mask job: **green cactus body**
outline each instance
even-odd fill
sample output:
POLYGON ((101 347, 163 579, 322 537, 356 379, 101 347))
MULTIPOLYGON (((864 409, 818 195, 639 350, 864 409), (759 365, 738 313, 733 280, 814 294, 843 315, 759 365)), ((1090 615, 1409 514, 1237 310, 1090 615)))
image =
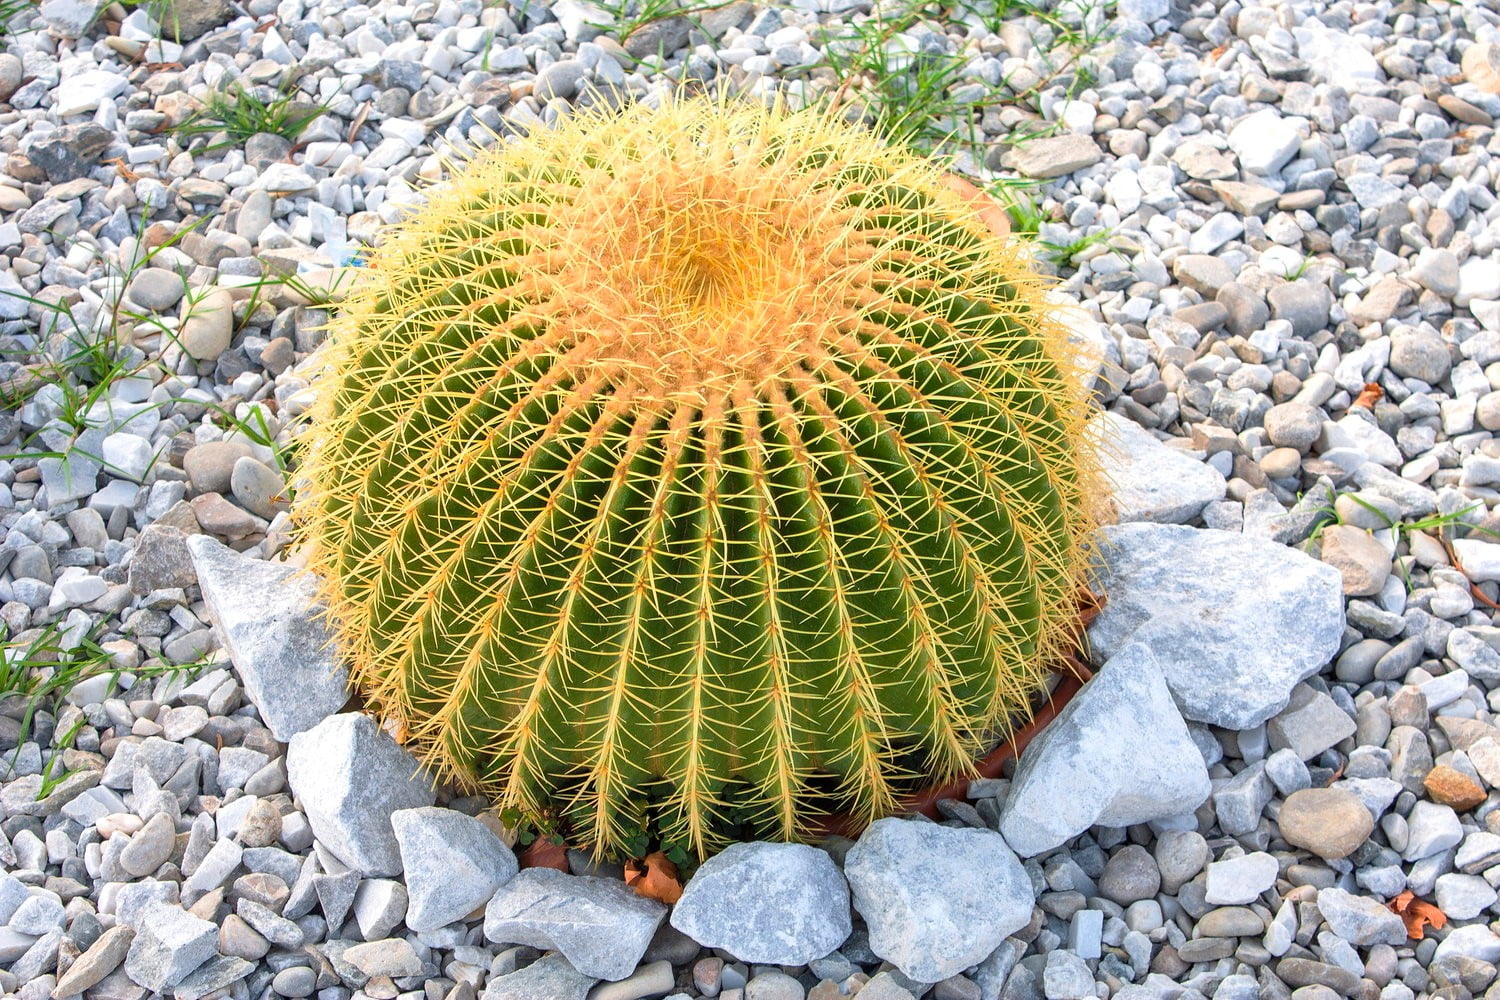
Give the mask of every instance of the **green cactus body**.
POLYGON ((956 776, 1042 685, 1048 659, 1073 638, 1094 472, 1079 450, 1084 406, 1063 342, 1023 254, 987 230, 937 167, 894 151, 825 115, 683 99, 662 109, 583 117, 479 156, 386 239, 336 325, 294 509, 338 637, 369 703, 444 773, 532 816, 555 810, 578 842, 615 849, 640 831, 648 791, 664 834, 702 853, 715 845, 731 812, 786 838, 805 834, 813 801, 877 817, 917 782, 956 776))

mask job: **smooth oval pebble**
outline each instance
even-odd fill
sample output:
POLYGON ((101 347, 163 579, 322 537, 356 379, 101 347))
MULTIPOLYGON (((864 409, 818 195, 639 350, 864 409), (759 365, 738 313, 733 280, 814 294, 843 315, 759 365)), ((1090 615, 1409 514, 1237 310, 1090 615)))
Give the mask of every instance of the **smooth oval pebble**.
POLYGON ((1298 791, 1287 797, 1279 814, 1278 823, 1282 837, 1290 844, 1307 849, 1325 859, 1343 858, 1354 852, 1368 838, 1374 827, 1373 818, 1355 793, 1340 788, 1310 788, 1298 791))

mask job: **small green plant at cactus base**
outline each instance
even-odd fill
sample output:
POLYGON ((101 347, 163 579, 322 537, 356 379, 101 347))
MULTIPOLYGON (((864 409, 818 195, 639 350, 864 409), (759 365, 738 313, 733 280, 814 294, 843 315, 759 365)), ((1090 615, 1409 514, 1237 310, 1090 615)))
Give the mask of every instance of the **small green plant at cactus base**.
POLYGON ((1075 592, 1085 579, 1096 471, 1081 439, 1086 409, 1075 364, 1022 249, 995 235, 938 164, 893 149, 829 113, 680 97, 661 108, 588 113, 479 154, 386 237, 333 329, 324 386, 307 435, 294 513, 337 640, 370 707, 439 773, 606 855, 637 842, 644 828, 703 857, 748 817, 759 836, 806 838, 819 811, 877 818, 914 787, 964 774, 1044 684, 1048 663, 1076 638, 1075 592))

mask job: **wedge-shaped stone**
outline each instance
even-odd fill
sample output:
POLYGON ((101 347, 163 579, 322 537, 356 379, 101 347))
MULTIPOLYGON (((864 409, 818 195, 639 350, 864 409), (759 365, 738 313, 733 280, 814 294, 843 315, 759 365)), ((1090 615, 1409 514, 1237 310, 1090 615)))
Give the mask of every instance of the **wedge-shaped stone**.
POLYGON ((402 872, 402 863, 390 816, 397 810, 429 806, 435 801, 432 783, 419 764, 365 715, 348 713, 328 717, 312 729, 292 737, 287 755, 289 784, 306 814, 314 836, 344 864, 366 876, 391 876, 402 872))
POLYGON ((341 708, 348 699, 347 674, 335 657, 328 632, 312 605, 313 580, 294 569, 246 557, 204 534, 187 537, 204 600, 214 619, 220 637, 250 698, 273 735, 282 742, 310 729, 341 708))
POLYGON ((392 823, 399 846, 409 898, 405 922, 413 931, 426 932, 460 919, 486 903, 503 883, 516 875, 519 866, 515 856, 493 831, 476 819, 453 810, 434 807, 400 810, 392 814, 392 823))
POLYGON ((1000 830, 1013 849, 1027 858, 1053 849, 1095 825, 1122 827, 1191 813, 1210 795, 1211 785, 1204 761, 1172 699, 1150 648, 1133 643, 1116 654, 1023 753, 1001 817, 1000 830))
POLYGON ((1124 522, 1186 523, 1197 517, 1206 504, 1223 499, 1226 492, 1226 480, 1218 470, 1177 449, 1170 447, 1130 420, 1113 413, 1102 413, 1090 420, 1086 433, 1099 449, 1118 520, 1124 522))
POLYGON ((550 868, 531 868, 504 883, 485 909, 484 935, 494 943, 519 944, 560 951, 577 972, 599 979, 614 980, 624 979, 634 971, 668 909, 660 903, 639 896, 620 881, 590 876, 574 876, 550 868))

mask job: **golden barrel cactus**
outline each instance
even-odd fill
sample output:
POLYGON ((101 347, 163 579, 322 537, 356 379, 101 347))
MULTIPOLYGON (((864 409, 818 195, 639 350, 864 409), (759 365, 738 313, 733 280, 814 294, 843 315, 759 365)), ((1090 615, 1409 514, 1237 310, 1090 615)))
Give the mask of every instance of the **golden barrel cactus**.
POLYGON ((684 97, 663 107, 586 114, 479 155, 387 236, 334 327, 329 364, 308 438, 295 512, 338 639, 371 706, 444 775, 492 794, 499 805, 562 820, 574 842, 611 850, 652 828, 700 855, 722 840, 731 816, 752 821, 762 836, 804 836, 817 808, 878 817, 915 784, 959 775, 1041 686, 1049 659, 1072 640, 1091 504, 1091 467, 1079 449, 1085 407, 1072 361, 1023 252, 993 234, 939 166, 888 147, 829 114, 684 97))

